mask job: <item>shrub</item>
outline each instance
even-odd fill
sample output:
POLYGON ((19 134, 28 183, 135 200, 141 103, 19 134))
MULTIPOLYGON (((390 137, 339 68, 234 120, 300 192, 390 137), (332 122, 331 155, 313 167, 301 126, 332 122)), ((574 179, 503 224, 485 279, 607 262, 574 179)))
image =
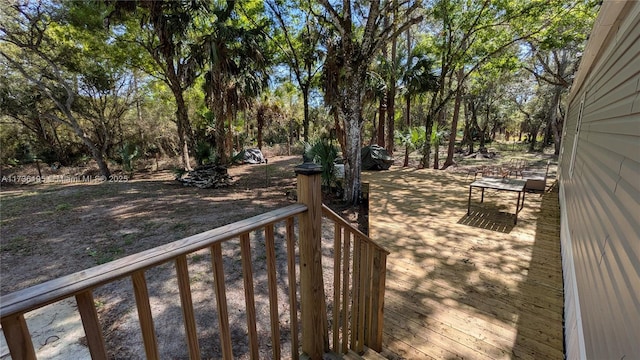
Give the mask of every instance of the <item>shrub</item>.
POLYGON ((305 155, 316 163, 322 166, 322 175, 321 173, 323 187, 332 188, 330 187, 335 184, 335 168, 334 163, 338 155, 338 148, 328 138, 321 138, 316 140, 313 144, 309 143, 305 143, 305 155))

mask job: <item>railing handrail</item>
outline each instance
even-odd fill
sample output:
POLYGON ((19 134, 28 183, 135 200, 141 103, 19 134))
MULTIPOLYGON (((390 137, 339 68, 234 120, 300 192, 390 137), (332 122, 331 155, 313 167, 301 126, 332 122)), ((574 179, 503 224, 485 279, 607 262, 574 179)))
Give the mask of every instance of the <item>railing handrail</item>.
POLYGON ((243 220, 185 238, 138 253, 127 256, 105 264, 58 278, 11 293, 0 297, 0 318, 28 312, 101 285, 166 262, 176 258, 208 247, 216 243, 228 240, 296 215, 303 213, 308 210, 306 205, 297 203, 243 220))
POLYGON ((365 234, 348 222, 343 218, 326 205, 323 202, 322 207, 322 211, 323 215, 338 223, 343 226, 348 228, 358 236, 362 238, 366 242, 370 244, 379 250, 384 252, 386 255, 390 255, 390 251, 377 243, 365 234))

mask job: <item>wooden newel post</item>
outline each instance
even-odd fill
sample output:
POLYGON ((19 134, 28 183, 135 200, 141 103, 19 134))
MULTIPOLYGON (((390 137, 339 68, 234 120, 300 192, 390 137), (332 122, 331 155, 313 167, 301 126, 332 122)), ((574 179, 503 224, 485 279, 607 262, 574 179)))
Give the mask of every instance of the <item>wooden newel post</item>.
POLYGON ((322 217, 321 174, 322 166, 306 161, 294 169, 297 175, 297 188, 298 202, 307 205, 308 211, 300 216, 299 227, 301 315, 302 331, 302 351, 311 359, 322 359, 323 354, 329 350, 327 318, 321 259, 321 223, 322 217))

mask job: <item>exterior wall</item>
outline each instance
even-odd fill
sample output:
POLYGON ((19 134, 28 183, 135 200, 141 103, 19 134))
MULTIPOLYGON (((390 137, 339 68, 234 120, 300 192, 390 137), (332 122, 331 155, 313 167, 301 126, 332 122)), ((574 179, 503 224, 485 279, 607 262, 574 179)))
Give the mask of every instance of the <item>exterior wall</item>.
POLYGON ((604 1, 570 94, 560 164, 560 202, 562 210, 561 235, 565 289, 565 326, 566 354, 568 359, 640 359, 640 1, 604 1))

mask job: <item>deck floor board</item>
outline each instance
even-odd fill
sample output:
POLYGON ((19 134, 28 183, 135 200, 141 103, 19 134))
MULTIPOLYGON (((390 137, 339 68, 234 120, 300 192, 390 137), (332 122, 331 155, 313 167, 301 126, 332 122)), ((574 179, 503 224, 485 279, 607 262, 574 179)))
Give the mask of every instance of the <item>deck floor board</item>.
POLYGON ((387 283, 385 299, 385 324, 383 340, 384 355, 397 359, 562 359, 564 350, 562 329, 563 293, 559 236, 558 192, 549 191, 542 195, 527 193, 524 209, 518 214, 518 223, 514 225, 513 220, 517 195, 509 192, 485 191, 484 203, 480 204, 480 195, 474 191, 471 203, 471 214, 467 216, 467 198, 472 178, 450 172, 393 168, 389 171, 364 173, 363 180, 369 183, 369 211, 370 237, 391 251, 387 264, 387 283))

